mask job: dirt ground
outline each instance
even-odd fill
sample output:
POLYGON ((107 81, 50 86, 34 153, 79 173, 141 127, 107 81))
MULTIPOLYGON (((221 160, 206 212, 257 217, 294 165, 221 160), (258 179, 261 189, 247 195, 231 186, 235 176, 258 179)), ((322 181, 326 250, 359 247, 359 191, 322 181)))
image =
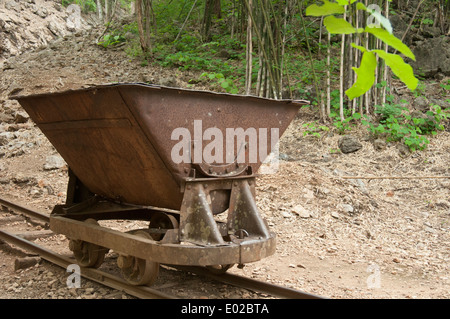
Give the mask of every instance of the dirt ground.
MULTIPOLYGON (((450 297, 450 234, 450 178, 421 179, 420 176, 450 176, 450 132, 442 132, 433 138, 425 152, 405 153, 395 144, 387 144, 384 149, 376 149, 364 127, 356 128, 350 132, 361 142, 363 148, 354 153, 344 154, 339 151, 338 141, 341 136, 331 131, 323 133, 321 137, 305 136, 303 124, 316 120, 310 109, 303 107, 280 141, 280 165, 277 174, 263 174, 258 178, 257 203, 261 213, 277 236, 277 249, 275 255, 240 269, 233 267, 230 272, 285 285, 330 298, 425 298, 446 299, 450 297), (415 179, 346 179, 342 176, 411 176, 415 179)), ((56 151, 15 101, 8 98, 9 94, 26 94, 58 91, 114 82, 144 82, 185 87, 196 74, 141 65, 139 61, 126 56, 119 48, 106 50, 94 44, 98 31, 93 31, 87 35, 79 33, 64 37, 37 49, 8 59, 3 63, 0 90, 1 121, 0 126, 0 192, 27 205, 48 212, 57 204, 65 201, 67 177, 67 166, 44 168, 51 155, 58 155, 56 151)), ((14 260, 17 256, 9 249, 0 249, 0 298, 74 298, 80 296, 64 287, 65 270, 40 265, 26 270, 14 271, 14 260), (60 278, 51 284, 51 278, 60 278)), ((116 298, 117 294, 107 289, 89 284, 83 290, 85 298, 116 298)), ((64 242, 64 236, 58 235, 44 241, 64 242)), ((196 89, 210 89, 207 83, 200 83, 196 89)), ((403 98, 411 98, 408 92, 401 92, 403 98)), ((426 87, 432 92, 433 83, 426 87)))

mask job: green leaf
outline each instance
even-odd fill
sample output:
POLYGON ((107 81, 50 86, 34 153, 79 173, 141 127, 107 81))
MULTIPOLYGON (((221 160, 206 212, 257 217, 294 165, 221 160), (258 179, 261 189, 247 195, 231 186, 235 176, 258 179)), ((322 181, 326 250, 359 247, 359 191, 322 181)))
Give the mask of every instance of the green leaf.
POLYGON ((350 23, 345 20, 341 18, 337 18, 333 16, 328 16, 324 18, 324 24, 330 34, 351 34, 356 32, 356 30, 350 23))
POLYGON ((359 68, 353 68, 358 77, 352 87, 348 89, 345 93, 349 98, 351 100, 355 98, 360 96, 369 90, 372 86, 375 80, 376 59, 375 55, 370 51, 365 51, 363 54, 360 66, 359 68))
POLYGON ((356 9, 358 10, 362 10, 366 11, 367 9, 367 7, 363 4, 359 2, 356 4, 356 9))
POLYGON ((360 51, 364 53, 365 51, 366 53, 367 49, 361 46, 354 44, 356 43, 351 43, 351 46, 355 48, 360 50, 360 51))
POLYGON ((345 6, 343 5, 348 5, 353 3, 357 0, 336 0, 340 5, 345 6))
POLYGON ((360 119, 361 119, 361 114, 357 112, 353 114, 353 119, 357 120, 360 119))
POLYGON ((387 44, 405 55, 405 56, 410 58, 415 61, 415 57, 411 50, 399 39, 385 30, 381 28, 371 27, 367 27, 366 26, 365 31, 373 35, 387 44))
POLYGON ((324 0, 324 4, 321 6, 314 4, 307 7, 305 13, 308 16, 323 16, 335 14, 343 14, 345 11, 344 7, 340 5, 337 3, 332 3, 328 1, 324 0))
POLYGON ((395 75, 399 77, 402 82, 405 83, 408 88, 413 91, 417 86, 419 81, 414 75, 412 67, 409 64, 405 63, 401 56, 394 54, 387 53, 381 50, 373 50, 373 52, 377 53, 380 57, 384 59, 385 63, 389 66, 395 75))

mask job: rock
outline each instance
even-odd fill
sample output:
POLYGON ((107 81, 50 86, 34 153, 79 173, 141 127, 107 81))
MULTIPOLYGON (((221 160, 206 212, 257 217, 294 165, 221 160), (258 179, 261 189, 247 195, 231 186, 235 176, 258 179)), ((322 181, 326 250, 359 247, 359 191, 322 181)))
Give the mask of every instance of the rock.
POLYGON ((9 10, 13 10, 17 12, 20 12, 21 10, 20 3, 15 1, 16 0, 5 1, 5 9, 9 10))
POLYGON ((439 37, 441 33, 440 29, 438 27, 428 26, 430 25, 425 25, 422 33, 425 38, 430 38, 439 37))
POLYGON ((3 146, 8 144, 9 142, 8 138, 6 136, 2 135, 0 135, 0 146, 3 146))
POLYGON ((284 218, 288 218, 292 217, 292 213, 291 215, 290 213, 283 210, 282 212, 281 210, 281 214, 284 218))
POLYGON ((363 194, 368 195, 369 193, 367 188, 364 182, 360 179, 357 179, 353 180, 348 180, 351 181, 353 185, 357 186, 363 194))
POLYGON ((416 74, 425 76, 426 77, 432 77, 439 72, 440 72, 447 76, 450 76, 450 37, 435 37, 431 38, 428 38, 418 42, 416 46, 412 50, 417 60, 409 62, 416 74))
POLYGON ((40 262, 41 258, 39 257, 26 257, 22 258, 17 258, 15 261, 14 266, 14 270, 24 269, 29 268, 40 262))
POLYGON ((23 112, 17 112, 15 115, 14 122, 17 123, 26 123, 28 121, 29 117, 27 113, 23 112))
POLYGON ((443 109, 447 109, 450 108, 450 100, 441 99, 431 98, 430 97, 430 101, 433 106, 435 104, 438 105, 443 109))
POLYGON ((10 87, 9 90, 10 90, 8 94, 10 96, 16 95, 20 92, 24 90, 24 87, 20 86, 16 85, 18 84, 13 83, 10 87))
POLYGON ((351 214, 354 212, 354 207, 352 205, 348 204, 341 204, 341 208, 344 213, 351 214))
POLYGON ((373 141, 373 145, 376 150, 381 151, 385 149, 386 149, 386 144, 385 140, 381 139, 377 138, 379 139, 377 139, 373 141))
POLYGON ((40 16, 40 17, 44 19, 45 18, 48 16, 48 12, 46 8, 44 7, 38 7, 36 14, 40 16))
POLYGON ((11 115, 3 113, 0 113, 0 123, 13 123, 14 121, 14 117, 11 116, 11 115))
POLYGON ((410 149, 405 144, 401 144, 401 143, 397 145, 397 148, 399 152, 400 156, 404 157, 405 156, 409 155, 410 153, 410 149))
POLYGON ((12 178, 12 181, 16 184, 24 184, 29 183, 34 181, 34 178, 32 177, 26 176, 20 173, 16 173, 18 174, 12 178))
POLYGON ((426 98, 421 96, 418 96, 414 101, 413 105, 414 109, 420 111, 420 112, 424 112, 428 111, 429 107, 429 104, 426 98))
POLYGON ((55 21, 49 21, 47 25, 47 28, 56 36, 62 36, 63 34, 63 32, 59 26, 55 21))
POLYGON ((308 218, 312 217, 312 215, 310 211, 306 209, 303 206, 299 205, 295 205, 297 206, 293 207, 291 211, 295 214, 302 218, 308 218))
POLYGON ((177 85, 176 78, 171 76, 167 76, 169 77, 164 77, 160 79, 159 83, 161 86, 174 87, 177 85))
POLYGON ((306 199, 314 199, 315 197, 314 192, 311 190, 307 188, 306 187, 303 191, 303 197, 306 199))
POLYGON ((66 164, 64 160, 61 156, 57 155, 46 156, 46 162, 44 165, 44 170, 48 170, 59 169, 65 166, 66 164))
POLYGON ((360 143, 356 137, 349 135, 345 135, 339 139, 338 144, 339 149, 340 147, 341 152, 345 154, 355 152, 361 149, 362 148, 362 144, 360 143))

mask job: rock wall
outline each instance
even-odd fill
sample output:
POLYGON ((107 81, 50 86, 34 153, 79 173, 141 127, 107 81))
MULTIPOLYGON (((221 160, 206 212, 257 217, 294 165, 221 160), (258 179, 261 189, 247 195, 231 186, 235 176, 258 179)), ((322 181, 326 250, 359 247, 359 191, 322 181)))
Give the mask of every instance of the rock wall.
POLYGON ((88 29, 92 27, 92 21, 87 21, 77 10, 66 8, 61 5, 61 1, 55 0, 0 0, 0 64, 9 57, 18 55, 28 50, 45 46, 57 37, 62 37, 68 34, 88 29))
MULTIPOLYGON (((448 22, 445 26, 445 30, 442 30, 438 27, 428 24, 415 22, 409 30, 408 26, 419 3, 415 0, 411 4, 407 10, 398 10, 399 14, 393 15, 389 17, 393 27, 395 36, 401 39, 407 29, 408 29, 404 41, 412 50, 416 58, 416 62, 409 59, 407 61, 413 68, 416 75, 428 78, 436 78, 439 80, 446 76, 450 76, 450 38, 447 32, 450 22, 450 17, 446 17, 448 22)), ((415 16, 417 20, 424 11, 419 11, 418 15, 415 16)))

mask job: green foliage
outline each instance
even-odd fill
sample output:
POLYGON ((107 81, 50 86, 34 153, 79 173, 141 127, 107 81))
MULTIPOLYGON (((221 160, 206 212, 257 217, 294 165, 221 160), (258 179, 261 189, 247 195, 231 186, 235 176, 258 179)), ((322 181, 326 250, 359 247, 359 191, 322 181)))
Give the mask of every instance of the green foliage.
POLYGON ((422 96, 425 92, 426 87, 424 83, 423 82, 419 82, 419 83, 416 88, 413 92, 413 95, 416 97, 422 96))
POLYGON ((329 131, 329 128, 327 126, 323 125, 319 125, 317 121, 313 121, 315 122, 306 123, 302 125, 302 126, 307 129, 303 132, 303 136, 313 136, 319 138, 321 137, 321 132, 325 132, 329 131))
POLYGON ((355 122, 361 119, 361 114, 356 112, 356 113, 346 116, 346 117, 342 122, 341 120, 337 113, 332 117, 333 121, 333 126, 338 130, 336 131, 340 134, 344 134, 348 131, 349 131, 355 126, 355 122))
MULTIPOLYGON (((411 50, 399 39, 392 34, 392 28, 390 22, 378 12, 370 10, 361 2, 342 0, 337 0, 337 3, 331 3, 325 0, 323 6, 311 5, 306 10, 306 14, 314 16, 325 16, 324 20, 324 24, 330 34, 354 34, 358 35, 364 32, 368 34, 371 34, 383 42, 411 59, 415 60, 415 57, 411 50), (343 13, 337 6, 344 8, 345 5, 353 5, 356 10, 363 10, 368 12, 381 24, 382 28, 371 25, 367 26, 363 29, 357 29, 351 24, 342 18, 336 18, 333 14, 343 13)), ((418 83, 410 66, 399 55, 395 54, 387 53, 381 50, 368 50, 352 44, 352 46, 363 51, 365 58, 363 58, 359 68, 353 68, 358 75, 358 79, 354 84, 346 93, 350 100, 360 96, 369 90, 374 83, 374 74, 375 70, 373 62, 374 57, 374 53, 384 60, 396 76, 405 83, 410 90, 414 90, 418 83), (371 80, 371 85, 368 84, 371 80)))
POLYGON ((377 105, 375 111, 380 117, 379 124, 374 124, 368 121, 367 116, 361 123, 368 126, 368 130, 375 136, 380 136, 385 137, 387 141, 401 141, 408 146, 411 151, 424 150, 430 142, 426 135, 436 135, 438 131, 444 130, 443 122, 450 116, 446 113, 437 105, 433 106, 434 111, 429 111, 425 114, 410 113, 407 108, 394 104, 387 103, 382 106, 377 105))
POLYGON ((397 38, 392 34, 385 30, 381 28, 371 27, 367 27, 366 26, 365 31, 373 35, 387 44, 393 48, 404 54, 405 56, 410 58, 415 61, 415 57, 411 50, 399 39, 397 38))
POLYGON ((97 10, 96 1, 94 0, 62 0, 61 2, 63 6, 67 7, 68 6, 72 4, 77 4, 79 7, 80 5, 81 10, 86 13, 92 11, 90 12, 94 12, 97 10))
POLYGON ((210 80, 214 80, 217 81, 218 85, 222 88, 227 92, 233 94, 237 94, 239 91, 235 84, 231 78, 225 78, 223 74, 221 73, 209 73, 205 72, 201 74, 201 77, 206 77, 210 80))
POLYGON ((103 41, 99 42, 98 44, 106 48, 110 46, 112 46, 125 42, 126 40, 122 35, 118 34, 108 34, 104 36, 103 41))
POLYGON ((245 73, 244 66, 245 53, 241 50, 241 46, 238 41, 224 37, 213 36, 212 42, 202 43, 200 36, 188 35, 184 35, 174 44, 160 44, 155 48, 154 53, 155 62, 165 67, 176 67, 183 70, 205 71, 203 72, 223 74, 225 78, 229 78, 234 77, 239 78, 243 78, 245 73), (240 61, 240 63, 233 63, 234 59, 240 61))
POLYGON ((384 59, 385 63, 389 66, 394 74, 399 77, 399 79, 405 83, 408 88, 413 92, 417 86, 419 81, 414 75, 413 69, 410 65, 405 63, 401 56, 395 54, 387 53, 381 50, 373 50, 373 52, 376 52, 380 57, 384 59))
POLYGON ((372 87, 375 80, 376 56, 372 52, 368 51, 363 48, 363 54, 360 66, 361 67, 357 68, 353 67, 353 69, 358 76, 356 81, 352 87, 345 92, 347 96, 351 99, 360 96, 366 92, 372 87))
POLYGON ((348 22, 342 18, 337 18, 331 15, 324 18, 324 24, 330 34, 351 34, 356 32, 356 29, 348 22))
MULTIPOLYGON (((119 27, 111 27, 109 33, 103 36, 103 40, 98 42, 97 44, 106 48, 114 46, 128 41, 125 36, 128 33, 134 34, 137 39, 139 35, 137 24, 136 21, 132 23, 123 25, 119 27)), ((126 50, 129 55, 137 56, 143 52, 139 47, 139 53, 135 51, 136 49, 133 44, 130 44, 130 47, 133 47, 134 52, 132 53, 129 48, 126 50)))
POLYGON ((305 12, 307 16, 322 16, 334 14, 343 14, 345 11, 344 7, 340 5, 337 3, 333 3, 326 0, 324 0, 322 6, 319 6, 315 4, 310 5, 306 10, 306 12, 305 12))
POLYGON ((440 86, 445 92, 446 90, 447 95, 449 93, 450 89, 450 80, 447 80, 447 83, 441 83, 440 86))

